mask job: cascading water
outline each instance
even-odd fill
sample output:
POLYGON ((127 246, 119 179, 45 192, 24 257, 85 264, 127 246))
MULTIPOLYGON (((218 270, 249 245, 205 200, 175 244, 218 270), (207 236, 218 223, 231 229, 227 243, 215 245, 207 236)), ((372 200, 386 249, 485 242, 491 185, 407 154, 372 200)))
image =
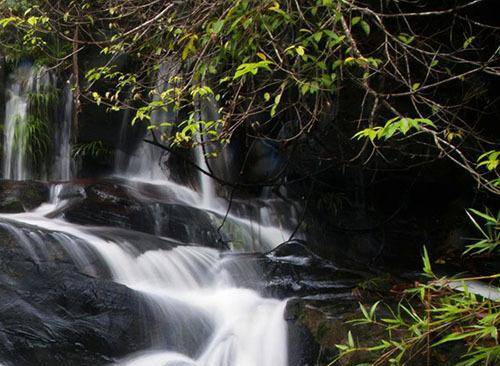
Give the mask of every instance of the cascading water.
MULTIPOLYGON (((129 356, 114 363, 123 366, 288 366, 287 328, 284 316, 286 301, 264 298, 256 291, 241 287, 240 283, 250 283, 259 277, 259 270, 250 266, 243 267, 221 250, 198 246, 194 243, 187 245, 165 237, 158 237, 104 226, 98 228, 72 224, 64 219, 65 208, 72 204, 74 183, 52 186, 50 201, 32 212, 16 214, 0 214, 0 229, 9 233, 34 263, 45 263, 52 255, 61 256, 61 249, 82 272, 94 278, 111 276, 112 280, 132 290, 147 302, 148 308, 141 331, 148 346, 140 353, 131 350, 129 356), (169 327, 155 327, 153 323, 169 320, 169 327)), ((229 202, 217 195, 217 184, 211 177, 199 172, 199 190, 169 180, 169 172, 160 166, 161 150, 145 143, 140 143, 132 157, 120 156, 117 164, 118 174, 125 180, 118 184, 133 186, 137 180, 154 184, 158 209, 163 205, 179 205, 208 212, 215 227, 226 233, 232 248, 241 251, 264 253, 289 239, 296 223, 293 207, 282 208, 284 204, 271 199, 257 199, 252 202, 240 201, 227 213, 229 202)), ((6 121, 6 144, 4 157, 6 177, 16 179, 31 178, 23 150, 12 143, 16 123, 25 123, 29 112, 28 93, 53 82, 32 67, 24 66, 14 74, 9 85, 9 98, 6 121)), ((64 90, 64 117, 56 135, 56 151, 53 178, 64 182, 72 179, 70 150, 73 98, 69 82, 64 90)), ((161 66, 158 79, 157 92, 165 90, 176 71, 174 67, 161 66)), ((168 110, 155 113, 152 117, 154 124, 175 120, 175 114, 168 110)), ((210 171, 202 147, 195 150, 196 162, 202 170, 210 171)), ((206 110, 217 111, 213 100, 206 110)), ((124 140, 128 137, 125 128, 120 135, 124 140)), ((155 219, 155 228, 164 221, 155 219)), ((200 116, 205 119, 219 117, 200 116)))
POLYGON ((32 89, 34 80, 34 76, 33 69, 28 66, 22 66, 15 71, 9 80, 6 94, 8 99, 5 112, 4 135, 4 142, 3 177, 7 179, 27 179, 29 174, 26 169, 25 152, 24 147, 17 145, 15 141, 16 129, 25 124, 27 120, 28 106, 28 91, 32 89))
MULTIPOLYGON (((163 151, 151 145, 141 141, 133 154, 129 158, 128 165, 125 172, 118 172, 126 174, 126 176, 148 181, 165 180, 166 176, 166 172, 162 164, 163 151)), ((157 127, 158 131, 145 131, 145 137, 160 139, 158 138, 167 128, 160 126, 163 123, 170 123, 176 120, 176 115, 170 108, 166 108, 166 110, 162 109, 154 111, 151 116, 151 125, 157 127)), ((158 74, 153 101, 158 101, 162 92, 168 89, 172 79, 177 74, 177 68, 175 64, 163 64, 160 68, 158 74)), ((125 114, 124 118, 128 117, 125 114)))
POLYGON ((115 152, 114 171, 117 172, 122 172, 126 170, 129 165, 129 156, 126 152, 129 142, 129 138, 128 133, 130 129, 130 117, 131 113, 129 109, 122 112, 123 113, 118 136, 118 144, 117 148, 115 152))
MULTIPOLYGON (((258 205, 247 202, 237 210, 228 210, 230 203, 217 195, 217 182, 208 174, 213 172, 208 162, 221 162, 228 165, 226 150, 221 148, 216 143, 204 141, 203 130, 197 135, 198 145, 194 150, 196 164, 201 169, 198 169, 199 192, 197 201, 191 202, 192 206, 200 207, 215 214, 219 217, 225 217, 224 221, 230 224, 225 226, 231 231, 231 226, 244 227, 244 242, 251 243, 250 248, 257 251, 263 246, 269 250, 273 249, 278 245, 291 239, 298 223, 295 204, 289 204, 286 220, 280 220, 279 216, 280 208, 271 200, 267 200, 266 205, 262 199, 258 205), (218 158, 207 158, 207 155, 216 150, 218 158)), ((220 118, 218 105, 215 98, 205 97, 198 100, 198 119, 205 122, 211 122, 216 121, 220 118)), ((295 233, 296 239, 301 237, 300 233, 295 233)), ((230 231, 229 236, 235 236, 230 231)), ((233 248, 239 245, 232 245, 233 248)))
POLYGON ((55 152, 55 160, 53 170, 53 179, 59 181, 68 181, 72 179, 71 134, 72 126, 74 97, 71 82, 71 78, 65 83, 63 95, 63 112, 59 124, 56 129, 54 142, 55 152))
POLYGON ((27 151, 29 142, 27 140, 30 128, 28 128, 30 108, 30 95, 43 93, 48 88, 54 84, 54 80, 46 68, 24 64, 19 67, 13 72, 8 81, 4 128, 4 142, 3 175, 4 179, 23 180, 31 178, 32 174, 28 160, 27 151))
MULTIPOLYGON (((284 316, 286 302, 261 297, 257 292, 236 286, 241 276, 249 276, 247 268, 234 271, 235 265, 217 250, 208 248, 188 246, 175 247, 169 250, 155 249, 142 252, 136 243, 127 241, 109 234, 104 238, 90 228, 75 225, 62 220, 48 217, 66 202, 53 198, 51 203, 42 206, 34 212, 20 214, 0 215, 3 228, 13 233, 35 261, 42 261, 46 248, 44 235, 49 235, 67 252, 83 271, 88 272, 93 262, 89 251, 96 253, 114 280, 142 294, 146 297, 156 317, 168 317, 173 319, 174 325, 162 331, 164 336, 175 341, 169 346, 157 344, 153 341, 150 350, 129 357, 115 364, 123 366, 172 366, 176 365, 213 366, 287 366, 287 329, 284 316), (29 229, 20 229, 18 225, 29 225, 29 229), (200 332, 206 336, 198 340, 200 332), (181 352, 184 348, 192 351, 181 352), (184 345, 196 341, 200 343, 184 345)), ((99 268, 91 268, 90 273, 99 273, 99 268)), ((53 195, 61 190, 53 189, 53 195)))

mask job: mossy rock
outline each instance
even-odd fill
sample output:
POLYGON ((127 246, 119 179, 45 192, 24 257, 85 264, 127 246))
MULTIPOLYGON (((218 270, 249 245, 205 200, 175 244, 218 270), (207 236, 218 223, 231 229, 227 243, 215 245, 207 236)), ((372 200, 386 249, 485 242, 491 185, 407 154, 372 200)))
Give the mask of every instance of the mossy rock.
POLYGON ((12 181, 0 181, 0 213, 18 213, 30 211, 41 205, 43 203, 48 201, 50 195, 48 186, 44 183, 32 181, 12 181))

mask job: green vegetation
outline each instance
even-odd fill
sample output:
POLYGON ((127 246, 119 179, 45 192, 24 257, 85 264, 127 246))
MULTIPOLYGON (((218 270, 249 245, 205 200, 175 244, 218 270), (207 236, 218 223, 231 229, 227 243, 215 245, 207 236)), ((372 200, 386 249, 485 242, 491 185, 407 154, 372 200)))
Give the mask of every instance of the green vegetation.
MULTIPOLYGON (((368 324, 384 329, 387 336, 366 347, 357 347, 353 334, 349 332, 347 344, 338 344, 339 356, 331 365, 340 359, 357 352, 369 353, 373 355, 373 365, 401 365, 422 364, 433 365, 440 362, 440 357, 456 359, 455 366, 494 365, 500 361, 500 347, 498 335, 498 329, 500 325, 500 291, 497 286, 500 274, 476 276, 470 278, 439 276, 434 272, 426 249, 424 248, 423 261, 426 280, 407 290, 405 296, 394 309, 388 305, 384 315, 379 316, 380 301, 374 304, 368 309, 360 303, 360 310, 364 317, 349 322, 355 325, 368 324), (486 282, 492 285, 478 285, 486 282), (453 349, 453 354, 445 351, 453 349)), ((496 217, 471 209, 470 217, 483 238, 468 246, 464 254, 476 256, 486 254, 499 256, 500 214, 496 217), (478 224, 478 219, 484 221, 483 225, 478 224)))
POLYGON ((487 108, 494 104, 488 93, 490 86, 488 78, 498 77, 498 48, 491 27, 466 15, 486 12, 487 1, 456 0, 429 4, 389 1, 386 5, 352 0, 328 0, 286 1, 264 0, 159 2, 155 1, 56 1, 39 0, 30 2, 3 2, 0 8, 0 40, 9 59, 15 59, 28 54, 63 69, 71 69, 75 75, 75 100, 89 100, 113 110, 132 108, 136 114, 135 121, 149 122, 156 111, 175 111, 178 121, 155 121, 162 126, 178 124, 178 133, 162 135, 163 144, 190 147, 198 142, 193 136, 200 131, 213 141, 228 142, 244 130, 250 136, 296 145, 325 123, 337 117, 336 127, 349 137, 368 137, 368 143, 355 144, 348 160, 375 161, 380 157, 392 164, 419 156, 423 162, 445 157, 470 173, 484 189, 498 193, 498 173, 492 162, 498 154, 494 141, 487 137, 484 126, 489 123, 487 108), (200 99, 216 101, 220 108, 220 120, 205 119, 200 99), (161 74, 168 87, 160 92, 155 81, 163 67, 176 71, 161 74), (124 54, 129 57, 130 68, 118 67, 124 54), (90 56, 98 61, 84 67, 80 59, 90 56), (352 114, 351 103, 358 103, 358 113, 352 114), (483 108, 483 113, 470 113, 483 108))
POLYGON ((14 133, 14 141, 16 145, 16 148, 21 149, 27 153, 30 160, 34 167, 41 167, 51 150, 51 137, 49 125, 46 120, 39 119, 36 115, 29 115, 25 123, 16 123, 14 133))
MULTIPOLYGON (((66 1, 37 0, 31 1, 5 1, 0 4, 0 46, 10 64, 28 56, 56 69, 73 74, 76 115, 85 103, 93 103, 109 111, 133 110, 133 123, 145 123, 165 150, 190 148, 207 141, 221 147, 237 139, 250 147, 254 141, 272 143, 291 154, 289 161, 300 181, 307 179, 317 185, 317 176, 329 169, 343 171, 355 167, 377 182, 379 172, 401 172, 447 160, 468 174, 470 187, 495 200, 500 193, 500 151, 498 143, 498 78, 500 74, 499 28, 490 22, 491 0, 382 1, 342 0, 192 0, 178 1, 132 0, 66 1)), ((387 337, 368 347, 359 347, 351 332, 347 344, 339 344, 340 358, 358 352, 373 353, 373 364, 407 365, 422 358, 430 366, 442 349, 456 343, 461 356, 456 365, 494 365, 500 354, 497 331, 499 324, 498 303, 467 290, 469 281, 491 282, 491 286, 498 285, 498 273, 479 273, 471 278, 437 275, 426 251, 423 257, 427 280, 413 286, 396 308, 388 307, 389 315, 379 316, 381 304, 360 308, 364 316, 354 324, 371 324, 387 331, 387 337)), ((36 160, 48 153, 48 106, 56 95, 49 91, 30 96, 34 114, 16 135, 21 146, 29 146, 36 160)), ((499 256, 499 216, 472 210, 467 213, 483 237, 467 247, 463 259, 480 261, 499 256)), ((336 213, 350 202, 341 194, 328 192, 317 201, 321 213, 336 213)), ((110 153, 101 141, 75 144, 73 154, 78 159, 88 155, 100 159, 110 153)), ((445 183, 451 187, 457 183, 451 175, 445 183)), ((317 187, 311 184, 311 196, 317 187)))
POLYGON ((92 141, 84 143, 74 144, 72 151, 72 156, 75 161, 80 161, 85 158, 100 159, 106 159, 114 152, 101 141, 97 140, 98 141, 92 141))

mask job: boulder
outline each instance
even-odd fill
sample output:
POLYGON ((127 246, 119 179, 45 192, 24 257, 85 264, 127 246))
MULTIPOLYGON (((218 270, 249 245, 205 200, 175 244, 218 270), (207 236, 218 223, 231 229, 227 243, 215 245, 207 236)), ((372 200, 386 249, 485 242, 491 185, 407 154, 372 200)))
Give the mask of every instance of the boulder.
POLYGON ((353 318, 358 306, 355 295, 358 285, 370 277, 370 273, 359 270, 343 268, 332 262, 320 257, 312 251, 310 243, 298 240, 294 240, 283 244, 267 254, 227 254, 226 266, 231 266, 231 273, 241 273, 236 276, 238 285, 253 288, 270 297, 289 298, 285 315, 288 326, 289 366, 311 366, 327 364, 333 360, 337 354, 335 344, 344 343, 348 333, 344 322, 353 318))
POLYGON ((97 365, 108 364, 112 359, 148 346, 147 338, 142 336, 144 327, 141 314, 147 304, 143 299, 125 286, 117 284, 107 279, 94 278, 81 272, 62 249, 57 255, 55 251, 39 261, 7 231, 0 229, 0 359, 16 365, 52 365, 56 364, 72 366, 97 365))
POLYGON ((48 201, 50 193, 47 185, 41 182, 29 181, 18 181, 2 180, 0 183, 0 213, 18 213, 32 210, 39 206, 43 203, 48 201))
POLYGON ((302 297, 329 297, 339 294, 348 293, 368 276, 366 272, 359 271, 337 267, 334 263, 321 258, 308 249, 308 243, 301 241, 295 240, 283 244, 267 254, 226 254, 227 259, 226 265, 231 267, 231 273, 240 273, 237 280, 241 286, 255 289, 269 297, 281 298, 302 297))

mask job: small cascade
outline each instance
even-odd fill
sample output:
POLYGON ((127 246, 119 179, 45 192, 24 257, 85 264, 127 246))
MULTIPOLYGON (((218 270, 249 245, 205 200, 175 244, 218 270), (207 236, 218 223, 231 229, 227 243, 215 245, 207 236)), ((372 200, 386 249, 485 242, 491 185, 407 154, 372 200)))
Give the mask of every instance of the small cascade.
MULTIPOLYGON (((207 174, 203 172, 211 173, 211 169, 207 162, 207 155, 211 147, 212 143, 205 141, 204 142, 203 131, 199 131, 197 139, 198 141, 198 145, 195 150, 196 162, 200 169, 199 174, 200 191, 202 198, 202 204, 205 209, 217 209, 220 207, 216 194, 215 181, 207 174)), ((221 118, 218 112, 218 105, 214 98, 207 96, 199 99, 198 104, 199 113, 198 118, 202 121, 206 122, 217 121, 221 118)))
POLYGON ((195 148, 196 163, 200 169, 198 176, 199 176, 201 199, 201 203, 203 208, 208 209, 215 209, 219 208, 219 202, 216 195, 215 183, 213 179, 207 174, 204 172, 210 173, 210 169, 207 163, 203 145, 201 144, 195 148))
POLYGON ((118 173, 123 172, 128 167, 129 161, 129 156, 126 152, 128 146, 129 140, 129 134, 131 117, 131 112, 128 108, 123 112, 118 137, 118 144, 117 148, 115 152, 114 171, 118 173))
POLYGON ((53 179, 59 181, 67 181, 71 180, 72 176, 71 141, 71 136, 73 113, 73 108, 74 100, 71 80, 68 80, 65 85, 63 95, 63 112, 62 117, 60 120, 60 125, 56 128, 55 133, 54 145, 55 149, 55 160, 53 170, 53 179))
MULTIPOLYGON (((271 193, 266 193, 260 198, 252 201, 240 202, 236 207, 217 194, 217 182, 206 173, 212 173, 212 164, 223 167, 212 174, 218 174, 229 175, 229 165, 233 162, 227 160, 231 155, 223 151, 215 158, 206 158, 217 148, 216 143, 203 141, 203 134, 201 130, 197 137, 198 146, 193 150, 196 165, 200 168, 197 172, 198 182, 198 190, 193 190, 188 184, 184 185, 170 179, 169 167, 162 163, 162 150, 154 146, 141 142, 131 158, 118 149, 119 161, 130 159, 127 168, 123 171, 123 164, 117 163, 116 168, 117 175, 126 179, 146 183, 153 183, 165 189, 167 198, 173 193, 179 201, 186 205, 203 209, 213 214, 217 223, 221 225, 221 231, 225 233, 231 247, 236 250, 251 251, 270 250, 292 238, 301 238, 300 234, 294 235, 298 226, 297 209, 294 202, 284 202, 273 197, 271 193)), ((205 98, 199 101, 199 114, 198 119, 204 121, 216 121, 219 117, 217 102, 212 98, 205 98)), ((167 89, 168 85, 165 80, 172 80, 172 68, 161 68, 157 85, 159 91, 167 89)), ((163 121, 174 121, 176 117, 172 111, 160 111, 152 115, 153 123, 159 124, 163 121)), ((121 145, 126 140, 128 115, 124 113, 124 119, 121 132, 121 145)))
MULTIPOLYGON (((50 89, 55 83, 55 78, 43 67, 23 64, 10 75, 7 88, 7 98, 4 127, 3 175, 4 179, 23 180, 33 178, 32 166, 34 162, 28 154, 38 147, 32 146, 34 139, 41 146, 47 143, 42 139, 48 136, 45 130, 46 125, 31 113, 31 100, 37 100, 36 112, 47 113, 47 100, 50 89)), ((44 162, 38 162, 38 174, 44 174, 43 168, 44 162)))
MULTIPOLYGON (((125 172, 126 176, 148 181, 165 180, 168 174, 168 170, 163 165, 164 152, 148 143, 140 141, 138 146, 134 153, 129 158, 129 162, 125 172)), ((161 140, 161 135, 168 132, 168 128, 159 126, 163 123, 175 121, 177 117, 174 111, 169 108, 166 110, 162 109, 154 111, 151 116, 151 126, 157 126, 158 130, 154 131, 145 130, 144 139, 151 139, 161 140)), ((172 79, 177 73, 177 66, 174 64, 162 64, 159 70, 156 83, 154 101, 160 100, 160 94, 164 91, 168 89, 172 79)), ((125 114, 124 118, 128 118, 125 114)), ((122 137, 126 137, 125 133, 122 137)))
MULTIPOLYGON (((165 249, 140 250, 141 238, 136 242, 113 236, 111 231, 105 237, 89 228, 68 223, 63 220, 50 218, 52 210, 56 210, 56 203, 47 203, 34 212, 20 214, 0 215, 2 229, 11 232, 35 261, 41 261, 48 250, 56 250, 53 246, 47 246, 47 241, 55 241, 84 272, 97 276, 103 271, 111 274, 113 280, 136 291, 147 299, 150 310, 157 319, 168 319, 172 323, 151 340, 151 349, 131 356, 115 364, 117 366, 172 366, 181 364, 197 366, 288 366, 287 337, 287 326, 284 317, 286 301, 262 298, 257 291, 242 288, 237 285, 244 277, 252 278, 255 273, 249 273, 249 268, 238 268, 238 263, 224 256, 217 250, 203 247, 181 246, 165 249), (94 255, 98 255, 99 261, 94 261, 94 255)), ((57 187, 52 194, 57 194, 57 187)))

